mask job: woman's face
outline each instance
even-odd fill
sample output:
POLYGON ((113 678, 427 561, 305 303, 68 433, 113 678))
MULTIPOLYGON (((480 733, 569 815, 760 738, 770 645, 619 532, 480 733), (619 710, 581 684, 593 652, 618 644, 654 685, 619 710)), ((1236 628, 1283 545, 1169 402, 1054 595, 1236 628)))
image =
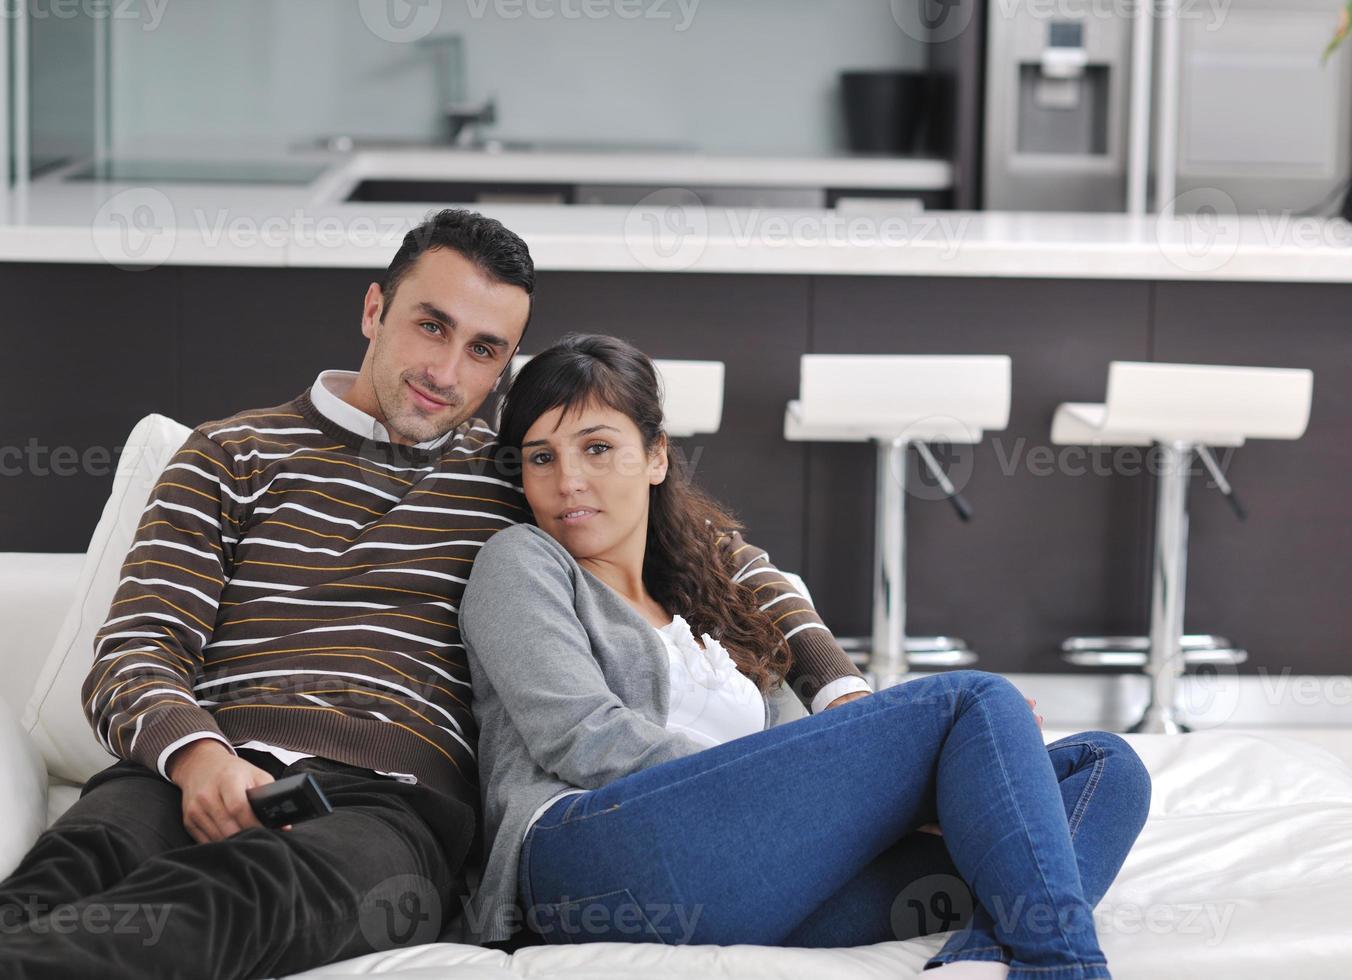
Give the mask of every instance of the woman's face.
POLYGON ((555 408, 538 418, 526 433, 522 443, 523 489, 539 527, 561 543, 577 559, 641 560, 646 540, 650 487, 663 481, 668 466, 664 438, 651 453, 645 452, 638 427, 626 414, 592 401, 564 417, 562 408, 555 408))

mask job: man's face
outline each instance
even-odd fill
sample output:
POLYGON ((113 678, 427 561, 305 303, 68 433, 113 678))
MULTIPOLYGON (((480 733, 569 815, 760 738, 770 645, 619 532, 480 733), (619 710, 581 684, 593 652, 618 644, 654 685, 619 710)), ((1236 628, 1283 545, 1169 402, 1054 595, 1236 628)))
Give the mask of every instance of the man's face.
POLYGON ((368 288, 361 329, 370 342, 354 397, 360 406, 382 422, 395 442, 414 444, 438 437, 476 413, 518 346, 529 314, 529 295, 520 287, 490 280, 476 265, 452 249, 440 248, 423 253, 398 285, 388 307, 377 283, 368 288))

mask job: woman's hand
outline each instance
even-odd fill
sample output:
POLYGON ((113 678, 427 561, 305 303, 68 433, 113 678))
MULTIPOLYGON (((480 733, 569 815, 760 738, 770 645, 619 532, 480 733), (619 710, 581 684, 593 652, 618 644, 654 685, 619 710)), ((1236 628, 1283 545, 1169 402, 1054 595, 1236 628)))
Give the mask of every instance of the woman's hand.
POLYGON ((854 700, 869 696, 871 692, 861 691, 856 691, 841 696, 833 700, 826 706, 826 710, 837 707, 854 700))
MULTIPOLYGON (((927 823, 916 828, 917 831, 934 834, 942 836, 942 831, 937 823, 927 823)), ((1035 712, 1036 700, 1034 699, 1024 698, 1034 712, 1035 718, 1040 731, 1043 726, 1043 717, 1035 712)))
MULTIPOLYGON (((831 708, 837 707, 854 700, 869 696, 869 692, 852 692, 835 699, 826 706, 827 710, 831 708)), ((1035 718, 1039 728, 1041 730, 1043 726, 1044 717, 1035 712, 1036 700, 1034 699, 1025 698, 1031 709, 1034 709, 1035 718)))

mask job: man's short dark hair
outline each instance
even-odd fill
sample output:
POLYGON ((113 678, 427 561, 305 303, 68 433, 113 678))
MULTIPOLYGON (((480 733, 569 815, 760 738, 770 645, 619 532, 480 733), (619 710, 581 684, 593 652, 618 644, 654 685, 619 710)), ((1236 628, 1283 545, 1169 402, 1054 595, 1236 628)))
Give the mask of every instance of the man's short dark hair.
POLYGON ((430 216, 406 235, 385 273, 381 286, 384 302, 382 322, 400 283, 422 254, 441 247, 454 250, 473 263, 492 281, 519 287, 532 297, 535 289, 535 269, 527 246, 523 240, 496 220, 465 209, 444 209, 430 216))

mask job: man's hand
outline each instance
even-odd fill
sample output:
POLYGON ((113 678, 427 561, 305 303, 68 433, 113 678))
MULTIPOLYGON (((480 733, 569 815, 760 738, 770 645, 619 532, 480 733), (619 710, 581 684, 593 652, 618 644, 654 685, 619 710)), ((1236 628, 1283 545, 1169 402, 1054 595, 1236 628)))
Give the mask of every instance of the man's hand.
POLYGON ((869 696, 871 692, 859 691, 855 691, 841 696, 833 700, 826 706, 826 710, 840 706, 851 701, 869 696))
POLYGON ((212 738, 202 738, 179 749, 170 756, 165 768, 171 781, 181 789, 184 827, 198 843, 223 840, 247 828, 261 826, 245 795, 246 790, 274 782, 274 776, 235 755, 220 742, 212 738))

